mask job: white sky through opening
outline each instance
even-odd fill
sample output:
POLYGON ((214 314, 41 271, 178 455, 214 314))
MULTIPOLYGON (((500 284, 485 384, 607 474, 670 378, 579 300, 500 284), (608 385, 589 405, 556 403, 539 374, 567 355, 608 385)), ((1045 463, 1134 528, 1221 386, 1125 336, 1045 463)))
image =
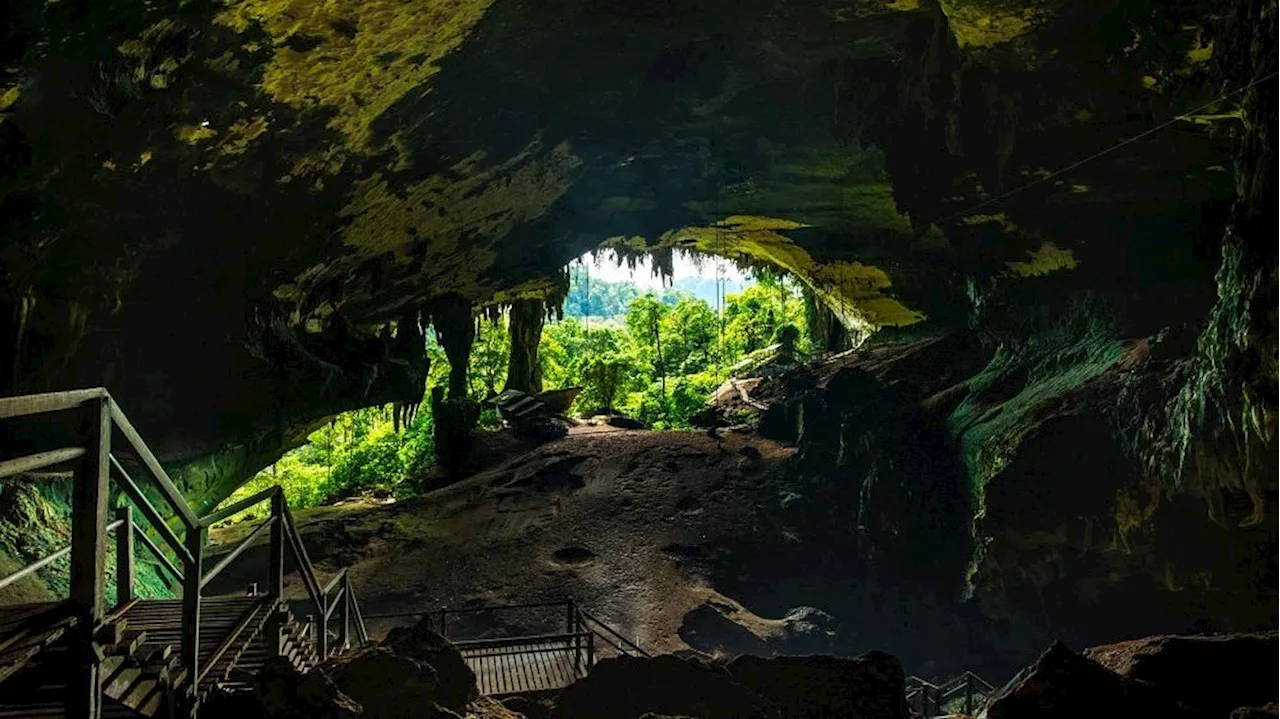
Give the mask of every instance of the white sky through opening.
MULTIPOLYGON (((589 252, 580 258, 588 268, 592 279, 613 282, 631 282, 644 289, 662 290, 662 279, 654 274, 651 261, 647 256, 639 258, 633 271, 625 262, 621 265, 615 264, 612 252, 604 251, 593 257, 589 252)), ((690 256, 677 252, 673 257, 673 281, 688 278, 717 278, 717 264, 721 278, 728 282, 747 283, 751 279, 748 272, 741 270, 726 260, 716 257, 703 257, 700 268, 690 256)))

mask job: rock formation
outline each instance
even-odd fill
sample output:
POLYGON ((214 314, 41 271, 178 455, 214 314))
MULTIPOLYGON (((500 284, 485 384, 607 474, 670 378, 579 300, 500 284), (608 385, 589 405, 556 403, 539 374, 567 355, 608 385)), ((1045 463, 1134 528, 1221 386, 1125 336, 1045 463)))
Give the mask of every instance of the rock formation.
MULTIPOLYGON (((1160 632, 1178 615, 1245 629, 1264 621, 1251 583, 1274 585, 1276 475, 1275 69, 1275 0, 1074 3, 1061 0, 878 0, 653 2, 562 0, 552 8, 509 0, 424 1, 341 0, 304 8, 282 0, 21 3, 0 32, 0 392, 19 393, 104 385, 119 399, 200 512, 213 506, 335 414, 362 406, 421 403, 428 364, 418 338, 430 321, 450 358, 449 403, 463 399, 476 309, 503 304, 523 315, 558 290, 566 262, 597 246, 627 255, 695 250, 789 273, 806 286, 824 346, 865 348, 843 374, 797 380, 763 428, 800 443, 817 519, 845 529, 869 570, 971 598, 990 616, 1033 615, 1051 627, 1117 634, 1148 615, 1160 632), (1101 613, 1119 595, 1137 604, 1101 613)), ((467 440, 476 413, 464 403, 441 413, 445 455, 467 440)), ((527 337, 511 367, 515 383, 537 383, 527 337)))

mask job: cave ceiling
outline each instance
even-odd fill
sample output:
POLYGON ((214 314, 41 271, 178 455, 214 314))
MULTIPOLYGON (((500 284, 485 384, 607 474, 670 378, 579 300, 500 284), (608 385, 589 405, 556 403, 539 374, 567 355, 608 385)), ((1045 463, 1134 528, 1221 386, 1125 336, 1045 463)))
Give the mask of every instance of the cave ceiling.
MULTIPOLYGON (((960 320, 973 281, 1035 281, 1071 272, 1085 284, 1137 283, 1150 269, 1136 258, 1189 252, 1203 205, 1231 197, 1230 144, 1240 119, 1225 101, 1059 178, 1048 174, 1205 102, 1221 90, 1208 80, 1218 19, 1212 3, 931 0, 633 2, 588 0, 241 0, 237 2, 55 3, 29 0, 8 33, 0 89, 4 285, 28 335, 11 364, 19 388, 122 382, 145 402, 176 404, 202 390, 183 386, 190 368, 243 343, 247 327, 269 321, 294 326, 337 312, 365 329, 416 312, 452 292, 480 305, 549 287, 565 263, 605 242, 635 250, 686 247, 792 271, 858 329, 960 320), (154 358, 156 323, 173 343, 138 376, 123 376, 138 343, 154 358)), ((251 359, 235 358, 217 371, 252 374, 251 359)))

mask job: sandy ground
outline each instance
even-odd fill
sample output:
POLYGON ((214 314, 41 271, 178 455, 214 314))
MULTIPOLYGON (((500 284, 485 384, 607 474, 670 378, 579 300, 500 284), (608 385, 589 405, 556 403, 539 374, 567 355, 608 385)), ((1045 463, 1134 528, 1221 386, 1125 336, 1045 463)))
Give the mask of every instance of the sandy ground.
MULTIPOLYGON (((779 468, 793 450, 753 436, 727 433, 718 441, 701 432, 656 432, 587 427, 461 482, 416 499, 389 505, 358 502, 296 513, 301 533, 322 575, 348 565, 365 614, 425 611, 488 604, 558 601, 570 597, 650 651, 673 651, 688 647, 679 637, 691 611, 709 603, 760 638, 776 633, 779 622, 758 617, 715 590, 709 576, 735 546, 762 529, 760 524, 779 500, 779 468)), ((464 618, 450 632, 502 631, 504 621, 511 632, 538 630, 563 619, 522 615, 482 617, 471 627, 464 618)), ((252 582, 266 556, 247 559, 221 582, 226 589, 252 582)), ((214 531, 214 542, 231 542, 247 528, 233 527, 214 531)), ((409 619, 369 621, 375 635, 409 619)))

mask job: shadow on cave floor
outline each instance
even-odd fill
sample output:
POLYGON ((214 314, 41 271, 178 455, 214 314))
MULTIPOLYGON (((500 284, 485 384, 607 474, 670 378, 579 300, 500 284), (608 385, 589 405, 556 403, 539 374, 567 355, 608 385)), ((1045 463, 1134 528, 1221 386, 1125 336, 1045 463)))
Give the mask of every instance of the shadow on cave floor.
MULTIPOLYGON (((426 611, 459 606, 557 600, 570 596, 649 650, 714 654, 824 652, 853 655, 875 648, 898 654, 911 672, 940 675, 973 668, 997 679, 1032 658, 1047 642, 1044 635, 1002 629, 920 587, 877 587, 858 580, 847 541, 830 528, 804 524, 785 510, 794 490, 788 477, 794 450, 753 435, 726 433, 719 442, 700 432, 622 431, 571 436, 542 446, 463 481, 415 499, 391 505, 352 503, 297 512, 297 522, 321 574, 349 565, 366 614, 426 611)), ((235 591, 255 581, 266 554, 260 549, 219 580, 217 589, 235 591)), ((249 528, 237 525, 212 532, 213 542, 229 543, 249 528)), ((370 630, 378 635, 403 620, 373 621, 370 630)))

